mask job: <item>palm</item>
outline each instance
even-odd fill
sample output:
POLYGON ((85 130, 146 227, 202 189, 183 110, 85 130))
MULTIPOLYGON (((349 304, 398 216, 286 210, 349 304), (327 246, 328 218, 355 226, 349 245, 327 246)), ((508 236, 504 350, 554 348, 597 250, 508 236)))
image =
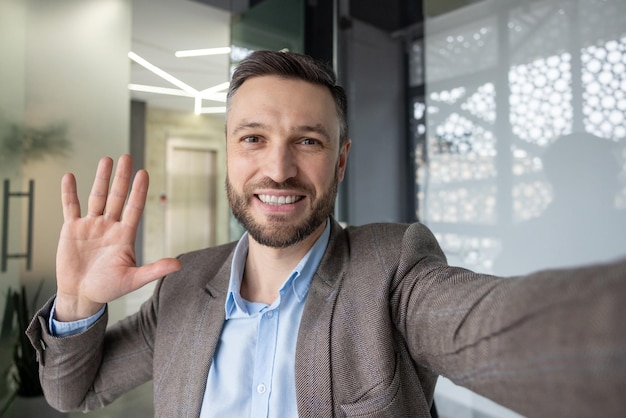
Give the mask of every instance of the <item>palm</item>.
POLYGON ((64 221, 57 251, 57 310, 61 315, 75 319, 91 314, 100 306, 135 290, 149 282, 180 268, 180 263, 173 259, 163 259, 145 266, 137 267, 134 246, 138 225, 145 203, 149 178, 145 171, 138 171, 127 201, 132 163, 129 156, 122 156, 119 161, 112 185, 109 191, 109 182, 112 170, 112 162, 109 158, 101 160, 90 196, 86 215, 81 218, 74 175, 65 175, 62 186, 64 221))
POLYGON ((64 279, 59 283, 59 290, 68 293, 81 293, 86 297, 96 302, 105 303, 115 299, 134 289, 129 289, 128 281, 135 268, 135 256, 133 246, 134 236, 127 226, 100 217, 96 219, 85 218, 66 223, 63 227, 57 253, 57 276, 64 279), (99 284, 106 282, 107 286, 103 290, 99 284))

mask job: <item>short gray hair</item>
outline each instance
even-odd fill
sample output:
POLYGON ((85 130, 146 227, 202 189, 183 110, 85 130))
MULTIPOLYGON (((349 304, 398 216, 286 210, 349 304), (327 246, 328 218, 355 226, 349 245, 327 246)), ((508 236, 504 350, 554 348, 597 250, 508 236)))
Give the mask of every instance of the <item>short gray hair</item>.
POLYGON ((325 86, 329 89, 335 103, 340 124, 340 145, 344 144, 348 138, 347 109, 347 99, 344 89, 337 84, 336 75, 330 66, 309 56, 293 52, 261 51, 256 51, 240 62, 234 71, 227 95, 227 108, 229 108, 232 98, 240 86, 249 78, 261 76, 276 76, 301 80, 325 86))

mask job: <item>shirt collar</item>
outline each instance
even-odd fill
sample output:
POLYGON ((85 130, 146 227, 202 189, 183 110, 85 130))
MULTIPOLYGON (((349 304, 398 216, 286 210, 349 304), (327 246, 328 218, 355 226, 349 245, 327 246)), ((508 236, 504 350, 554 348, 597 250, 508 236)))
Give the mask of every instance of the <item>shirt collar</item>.
MULTIPOLYGON (((292 271, 279 290, 279 300, 287 291, 292 290, 297 302, 301 303, 306 299, 311 281, 325 251, 330 237, 330 221, 327 219, 325 228, 323 232, 311 248, 300 261, 292 271)), ((247 308, 251 305, 241 297, 240 291, 244 268, 249 248, 248 234, 246 231, 237 243, 232 260, 229 284, 225 305, 226 320, 236 316, 247 316, 255 313, 249 312, 247 308)))

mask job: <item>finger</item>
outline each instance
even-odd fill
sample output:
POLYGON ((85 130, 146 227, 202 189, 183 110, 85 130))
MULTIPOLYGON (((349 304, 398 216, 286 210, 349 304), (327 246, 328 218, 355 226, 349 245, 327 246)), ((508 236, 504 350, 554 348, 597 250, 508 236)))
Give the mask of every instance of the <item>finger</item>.
POLYGON ((128 155, 122 155, 118 160, 117 166, 110 191, 106 203, 105 216, 118 220, 120 217, 127 197, 132 171, 132 158, 128 155))
POLYGON ((149 178, 148 173, 144 170, 139 170, 135 176, 128 201, 123 213, 122 222, 134 228, 136 228, 140 221, 145 205, 149 184, 149 178))
POLYGON ((61 197, 64 221, 68 222, 75 219, 80 218, 81 213, 79 200, 77 194, 77 190, 75 176, 69 173, 63 176, 61 184, 61 197))
POLYGON ((87 212, 89 216, 99 216, 103 214, 106 202, 113 163, 112 159, 108 157, 103 157, 99 162, 94 181, 89 197, 88 204, 88 208, 87 212))
POLYGON ((181 269, 182 265, 181 262, 175 258, 164 258, 152 263, 141 266, 136 269, 132 282, 133 291, 139 288, 146 284, 161 278, 166 275, 181 269))

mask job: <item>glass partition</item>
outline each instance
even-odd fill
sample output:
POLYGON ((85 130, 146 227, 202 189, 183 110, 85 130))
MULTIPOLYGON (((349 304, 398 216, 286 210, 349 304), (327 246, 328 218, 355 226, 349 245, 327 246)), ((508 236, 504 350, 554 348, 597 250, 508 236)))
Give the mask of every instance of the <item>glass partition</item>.
MULTIPOLYGON (((418 203, 420 219, 433 230, 452 264, 501 275, 521 274, 548 267, 568 266, 612 259, 626 253, 626 149, 626 26, 626 4, 622 1, 527 0, 523 1, 480 1, 468 2, 439 14, 428 13, 428 5, 435 2, 425 2, 426 124, 425 150, 420 149, 421 160, 418 203)), ((467 403, 480 410, 482 401, 464 393, 455 395, 457 403, 467 403)))
MULTIPOLYGON (((79 196, 85 201, 98 159, 104 155, 118 155, 128 152, 128 53, 130 41, 130 9, 128 0, 102 2, 97 0, 85 1, 62 0, 51 2, 44 0, 1 0, 0 5, 0 135, 0 217, 0 319, 3 327, 0 360, 0 408, 4 407, 15 390, 7 385, 7 369, 12 364, 15 345, 23 330, 5 308, 8 289, 18 290, 23 286, 27 289, 28 316, 33 314, 34 305, 41 305, 56 290, 55 255, 59 234, 63 219, 60 201, 60 183, 62 175, 69 171, 76 173, 79 196), (38 289, 42 289, 38 299, 34 301, 38 289)), ((16 402, 7 413, 0 412, 2 416, 27 416, 16 402)))
POLYGON ((231 57, 237 63, 245 54, 245 50, 251 50, 267 49, 274 50, 288 49, 293 52, 303 52, 304 44, 304 0, 263 0, 241 14, 233 16, 231 31, 231 43, 235 47, 231 57))
POLYGON ((455 263, 500 274, 518 274, 544 267, 585 263, 613 257, 625 252, 624 240, 613 232, 625 220, 626 99, 624 95, 626 32, 622 23, 626 15, 626 5, 619 1, 586 2, 546 0, 542 1, 506 2, 483 1, 426 20, 425 41, 427 88, 427 178, 423 178, 421 190, 429 190, 420 196, 420 218, 434 229, 455 263), (523 242, 540 239, 544 247, 533 253, 523 242))
MULTIPOLYGON (((0 319, 4 319, 8 292, 19 288, 19 272, 24 260, 7 258, 9 254, 23 253, 21 198, 17 197, 9 197, 9 192, 22 191, 22 145, 19 135, 22 125, 25 99, 24 80, 25 8, 20 0, 0 1, 0 54, 3 58, 0 67, 0 127, 0 191, 2 198, 0 213, 2 220, 0 231, 2 238, 0 242, 1 261, 0 278, 0 319)), ((5 372, 11 364, 13 351, 14 330, 6 327, 3 322, 0 338, 0 368, 2 372, 0 383, 0 409, 4 406, 11 394, 5 376, 5 372)))

